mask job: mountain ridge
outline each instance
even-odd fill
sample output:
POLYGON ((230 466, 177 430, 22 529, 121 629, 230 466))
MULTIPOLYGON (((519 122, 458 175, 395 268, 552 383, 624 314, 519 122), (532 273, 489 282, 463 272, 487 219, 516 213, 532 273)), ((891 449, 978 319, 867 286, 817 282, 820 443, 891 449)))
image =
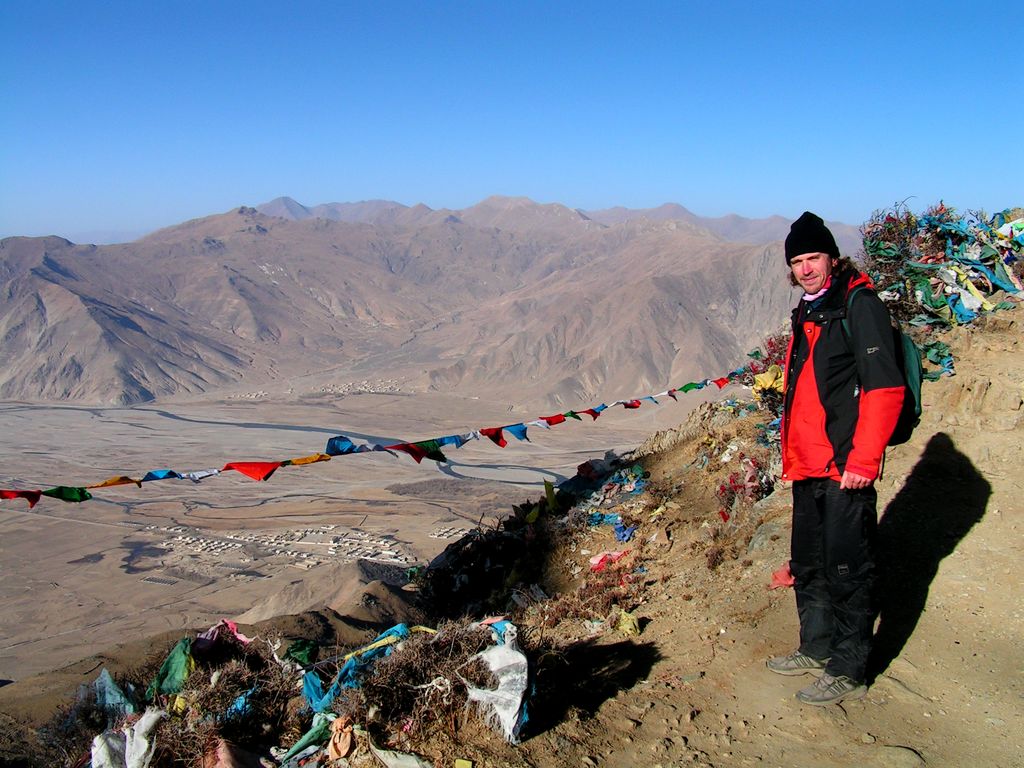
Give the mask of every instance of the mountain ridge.
POLYGON ((379 374, 402 381, 403 391, 493 389, 496 394, 522 392, 528 382, 545 381, 551 387, 535 398, 555 404, 605 391, 610 396, 631 396, 636 388, 664 388, 683 378, 728 368, 757 339, 783 322, 791 297, 778 244, 744 244, 723 238, 692 222, 638 216, 606 225, 561 204, 538 204, 524 198, 494 196, 460 212, 371 201, 343 209, 350 220, 313 215, 324 206, 307 207, 279 197, 277 208, 293 217, 271 216, 249 207, 182 222, 121 245, 77 245, 61 238, 6 238, 0 242, 0 287, 7 299, 0 311, 0 398, 130 404, 162 398, 221 394, 245 387, 287 391, 290 377, 379 374), (735 322, 742 315, 751 321, 738 333, 735 322))

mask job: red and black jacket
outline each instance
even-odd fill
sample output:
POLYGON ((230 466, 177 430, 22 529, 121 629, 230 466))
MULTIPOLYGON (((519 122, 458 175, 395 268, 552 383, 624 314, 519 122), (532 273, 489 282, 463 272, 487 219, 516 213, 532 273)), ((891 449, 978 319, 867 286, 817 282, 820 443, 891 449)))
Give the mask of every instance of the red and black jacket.
POLYGON ((784 385, 785 393, 782 429, 783 480, 829 477, 840 479, 845 469, 875 480, 884 451, 896 424, 904 394, 904 378, 900 370, 889 313, 872 289, 858 291, 847 311, 847 297, 851 289, 859 285, 873 288, 869 276, 850 270, 832 276, 832 284, 825 296, 814 305, 802 300, 793 312, 793 334, 787 352, 784 385), (846 316, 849 333, 842 326, 846 316))

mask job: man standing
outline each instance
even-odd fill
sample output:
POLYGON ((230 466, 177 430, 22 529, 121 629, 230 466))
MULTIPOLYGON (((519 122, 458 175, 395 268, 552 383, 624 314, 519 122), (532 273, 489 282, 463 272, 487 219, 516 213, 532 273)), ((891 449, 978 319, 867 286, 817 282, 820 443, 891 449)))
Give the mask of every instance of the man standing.
POLYGON ((873 290, 860 290, 849 300, 850 292, 857 287, 873 288, 868 276, 858 271, 848 258, 841 258, 833 235, 818 216, 806 211, 792 226, 784 246, 793 284, 803 288, 804 294, 793 313, 792 337, 787 354, 782 435, 783 479, 793 483, 793 517, 790 568, 793 576, 800 627, 800 647, 790 655, 769 659, 767 667, 784 676, 821 671, 818 681, 796 693, 797 700, 810 705, 825 705, 863 696, 874 620, 871 594, 874 576, 873 548, 877 521, 874 482, 901 408, 905 388, 889 314, 873 290))

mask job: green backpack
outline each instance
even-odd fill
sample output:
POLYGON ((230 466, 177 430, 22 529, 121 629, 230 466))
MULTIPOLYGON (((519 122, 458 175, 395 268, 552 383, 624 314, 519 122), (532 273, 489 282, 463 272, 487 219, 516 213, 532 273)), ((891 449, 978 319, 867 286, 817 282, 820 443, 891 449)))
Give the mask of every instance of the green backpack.
MULTIPOLYGON (((894 320, 892 331, 897 349, 903 352, 897 355, 897 361, 904 379, 904 399, 895 429, 888 442, 890 446, 906 443, 919 423, 922 412, 922 385, 924 377, 920 350, 909 336, 904 333, 898 322, 894 320)), ((866 289, 864 284, 853 288, 847 295, 846 306, 848 312, 853 297, 860 291, 866 289)), ((842 326, 848 339, 853 338, 845 315, 842 320, 842 326)))

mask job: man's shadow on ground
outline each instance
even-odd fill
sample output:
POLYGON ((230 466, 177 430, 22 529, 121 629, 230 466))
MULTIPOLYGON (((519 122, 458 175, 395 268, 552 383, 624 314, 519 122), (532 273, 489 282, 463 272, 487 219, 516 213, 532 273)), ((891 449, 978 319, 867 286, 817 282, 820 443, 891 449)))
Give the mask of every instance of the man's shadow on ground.
POLYGON ((913 632, 925 607, 930 585, 936 575, 940 562, 953 551, 974 525, 983 517, 991 491, 990 485, 965 455, 958 451, 950 437, 943 432, 932 437, 903 487, 887 506, 878 528, 876 603, 880 618, 867 668, 868 683, 872 683, 900 653, 913 632))

